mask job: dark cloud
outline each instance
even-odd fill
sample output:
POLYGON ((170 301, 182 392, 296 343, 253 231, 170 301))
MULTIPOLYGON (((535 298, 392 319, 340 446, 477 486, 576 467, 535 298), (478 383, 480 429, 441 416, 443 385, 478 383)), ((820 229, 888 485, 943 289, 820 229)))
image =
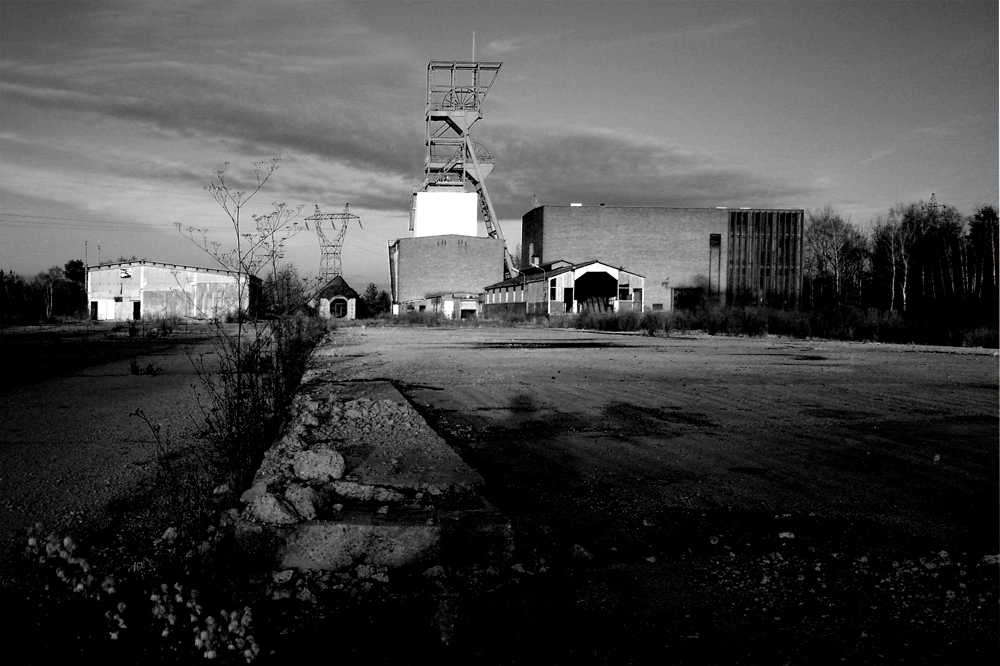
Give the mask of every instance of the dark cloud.
POLYGON ((611 132, 568 128, 531 129, 498 127, 494 124, 480 134, 482 142, 496 158, 496 169, 487 183, 497 208, 524 210, 532 195, 537 195, 542 203, 564 204, 578 202, 633 206, 689 206, 698 207, 751 205, 758 206, 794 205, 794 201, 813 192, 809 189, 755 174, 748 168, 728 164, 712 156, 668 145, 646 137, 618 136, 611 132))
MULTIPOLYGON (((305 202, 326 202, 335 194, 375 210, 406 210, 409 200, 409 186, 420 181, 423 157, 424 62, 351 20, 350 11, 324 8, 332 3, 297 5, 293 23, 270 3, 250 3, 251 10, 232 11, 243 5, 162 3, 142 10, 95 3, 91 13, 74 8, 77 21, 94 29, 92 40, 48 40, 48 51, 26 42, 27 36, 14 36, 26 52, 6 45, 1 90, 6 109, 19 103, 42 111, 94 114, 113 123, 124 122, 173 139, 218 147, 220 153, 233 156, 235 178, 245 177, 246 165, 235 165, 238 156, 277 156, 286 160, 306 159, 355 174, 348 184, 324 182, 316 178, 282 179, 282 191, 305 202), (242 34, 269 34, 267 43, 245 39, 242 34)), ((500 216, 520 215, 536 193, 543 202, 583 201, 642 206, 778 205, 809 193, 806 189, 755 174, 748 167, 721 163, 719 159, 647 138, 585 128, 516 126, 493 120, 477 125, 477 136, 496 157, 496 170, 487 183, 500 216)), ((106 168, 127 175, 165 179, 183 187, 204 186, 212 176, 191 166, 161 163, 153 156, 141 164, 111 165, 106 168)), ((56 22, 57 30, 70 33, 70 26, 56 22)))

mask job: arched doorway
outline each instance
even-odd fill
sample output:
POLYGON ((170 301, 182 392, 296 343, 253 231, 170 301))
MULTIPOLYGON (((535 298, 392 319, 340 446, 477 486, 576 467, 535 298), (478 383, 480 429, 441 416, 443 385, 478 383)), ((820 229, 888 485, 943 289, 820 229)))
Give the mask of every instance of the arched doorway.
POLYGON ((348 312, 348 303, 346 298, 335 297, 330 303, 331 315, 336 318, 343 318, 347 316, 348 312))
POLYGON ((614 310, 614 300, 618 294, 618 279, 607 272, 587 272, 576 279, 575 284, 576 299, 581 311, 586 310, 601 312, 609 312, 614 310))

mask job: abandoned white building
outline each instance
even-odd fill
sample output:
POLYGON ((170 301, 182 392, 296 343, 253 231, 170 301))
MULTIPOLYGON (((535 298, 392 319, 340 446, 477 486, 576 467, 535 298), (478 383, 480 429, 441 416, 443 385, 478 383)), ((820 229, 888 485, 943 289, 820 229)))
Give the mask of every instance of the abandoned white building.
POLYGON ((258 302, 261 290, 261 279, 231 271, 141 260, 135 261, 87 266, 87 291, 91 320, 133 320, 175 317, 202 319, 226 318, 240 311, 252 313, 258 302))
POLYGON ((564 261, 557 261, 525 269, 517 276, 485 287, 484 311, 487 316, 505 313, 535 315, 576 314, 586 310, 608 312, 643 311, 644 276, 594 260, 577 264, 564 261))
POLYGON ((357 302, 360 298, 358 294, 344 279, 341 275, 337 275, 324 287, 320 290, 310 302, 310 306, 317 308, 317 313, 322 319, 341 318, 353 321, 357 315, 357 302))

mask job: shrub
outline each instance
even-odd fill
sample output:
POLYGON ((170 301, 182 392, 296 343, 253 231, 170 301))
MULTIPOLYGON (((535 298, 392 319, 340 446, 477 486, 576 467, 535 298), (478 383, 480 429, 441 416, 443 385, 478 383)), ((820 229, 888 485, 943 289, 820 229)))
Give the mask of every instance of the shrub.
POLYGON ((659 311, 654 312, 650 311, 642 314, 639 321, 639 328, 646 332, 647 335, 653 336, 661 332, 668 335, 672 326, 672 322, 665 312, 659 311))
POLYGON ((980 347, 996 349, 1000 346, 1000 336, 997 329, 984 328, 983 327, 970 330, 964 332, 962 338, 962 347, 980 347))
POLYGON ((163 368, 157 364, 151 362, 141 367, 135 357, 129 361, 130 373, 133 375, 137 375, 156 376, 163 372, 163 368))

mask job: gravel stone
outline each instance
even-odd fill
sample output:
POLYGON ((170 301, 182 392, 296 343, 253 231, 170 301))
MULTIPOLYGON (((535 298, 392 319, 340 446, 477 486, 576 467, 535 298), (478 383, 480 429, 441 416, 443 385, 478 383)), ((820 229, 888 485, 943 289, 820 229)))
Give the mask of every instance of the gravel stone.
POLYGON ((343 456, 335 451, 329 450, 298 451, 293 458, 293 469, 296 477, 306 482, 321 483, 341 478, 344 472, 345 462, 343 456))

